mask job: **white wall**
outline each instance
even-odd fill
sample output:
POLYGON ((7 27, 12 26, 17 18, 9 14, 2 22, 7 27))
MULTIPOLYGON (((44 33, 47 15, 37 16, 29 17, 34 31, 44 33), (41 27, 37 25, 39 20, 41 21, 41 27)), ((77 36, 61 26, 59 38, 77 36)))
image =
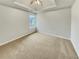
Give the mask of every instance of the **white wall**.
POLYGON ((28 34, 29 32, 29 27, 27 26, 29 26, 28 22, 28 18, 29 14, 27 12, 15 9, 3 6, 0 5, 0 45, 7 43, 9 41, 15 40, 15 39, 23 36, 28 34))
POLYGON ((72 36, 72 42, 79 57, 79 0, 76 0, 75 3, 72 8, 72 28, 71 32, 72 30, 71 34, 72 32, 71 38, 72 36))
POLYGON ((71 9, 69 8, 65 8, 67 9, 63 9, 49 12, 41 13, 37 15, 37 27, 39 32, 45 33, 50 35, 54 35, 64 38, 70 38, 71 28, 71 9))

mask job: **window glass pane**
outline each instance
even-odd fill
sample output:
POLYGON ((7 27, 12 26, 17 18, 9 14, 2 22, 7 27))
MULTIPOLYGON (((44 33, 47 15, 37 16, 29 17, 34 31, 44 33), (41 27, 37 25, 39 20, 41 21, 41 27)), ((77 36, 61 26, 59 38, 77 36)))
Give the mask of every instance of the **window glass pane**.
POLYGON ((30 15, 29 18, 29 22, 30 28, 32 28, 36 27, 36 16, 34 15, 30 15))

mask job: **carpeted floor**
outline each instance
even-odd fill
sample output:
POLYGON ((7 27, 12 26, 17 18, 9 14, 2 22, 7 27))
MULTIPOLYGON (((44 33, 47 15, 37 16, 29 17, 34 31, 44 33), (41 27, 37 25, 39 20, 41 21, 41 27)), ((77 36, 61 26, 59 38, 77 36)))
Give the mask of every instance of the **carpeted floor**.
POLYGON ((23 38, 17 40, 13 42, 12 42, 0 47, 0 59, 78 59, 78 58, 70 41, 68 40, 67 40, 60 38, 55 37, 46 35, 41 33, 35 33, 33 34, 32 34, 23 38))

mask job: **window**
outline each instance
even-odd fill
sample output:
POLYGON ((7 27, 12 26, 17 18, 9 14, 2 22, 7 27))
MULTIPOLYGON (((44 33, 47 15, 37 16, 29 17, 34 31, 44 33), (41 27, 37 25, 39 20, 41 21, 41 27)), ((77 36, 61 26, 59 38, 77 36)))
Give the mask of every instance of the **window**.
POLYGON ((29 28, 36 28, 36 16, 34 15, 30 15, 29 18, 29 28))

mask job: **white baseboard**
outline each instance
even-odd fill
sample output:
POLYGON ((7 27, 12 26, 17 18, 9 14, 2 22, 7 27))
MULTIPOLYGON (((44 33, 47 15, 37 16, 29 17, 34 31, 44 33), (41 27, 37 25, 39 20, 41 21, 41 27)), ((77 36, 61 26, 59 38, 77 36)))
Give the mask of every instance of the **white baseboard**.
POLYGON ((65 39, 70 40, 71 38, 66 37, 54 34, 53 34, 42 32, 39 33, 43 33, 48 35, 57 37, 65 39))
POLYGON ((4 42, 0 43, 0 46, 4 45, 16 40, 25 36, 29 34, 24 34, 26 35, 22 35, 17 37, 4 42))
POLYGON ((78 56, 79 59, 79 53, 78 53, 75 45, 72 39, 71 42, 74 48, 76 53, 78 56))
POLYGON ((26 36, 35 32, 36 31, 33 31, 26 34, 23 34, 14 38, 4 42, 0 43, 0 46, 4 45, 16 40, 26 36))

